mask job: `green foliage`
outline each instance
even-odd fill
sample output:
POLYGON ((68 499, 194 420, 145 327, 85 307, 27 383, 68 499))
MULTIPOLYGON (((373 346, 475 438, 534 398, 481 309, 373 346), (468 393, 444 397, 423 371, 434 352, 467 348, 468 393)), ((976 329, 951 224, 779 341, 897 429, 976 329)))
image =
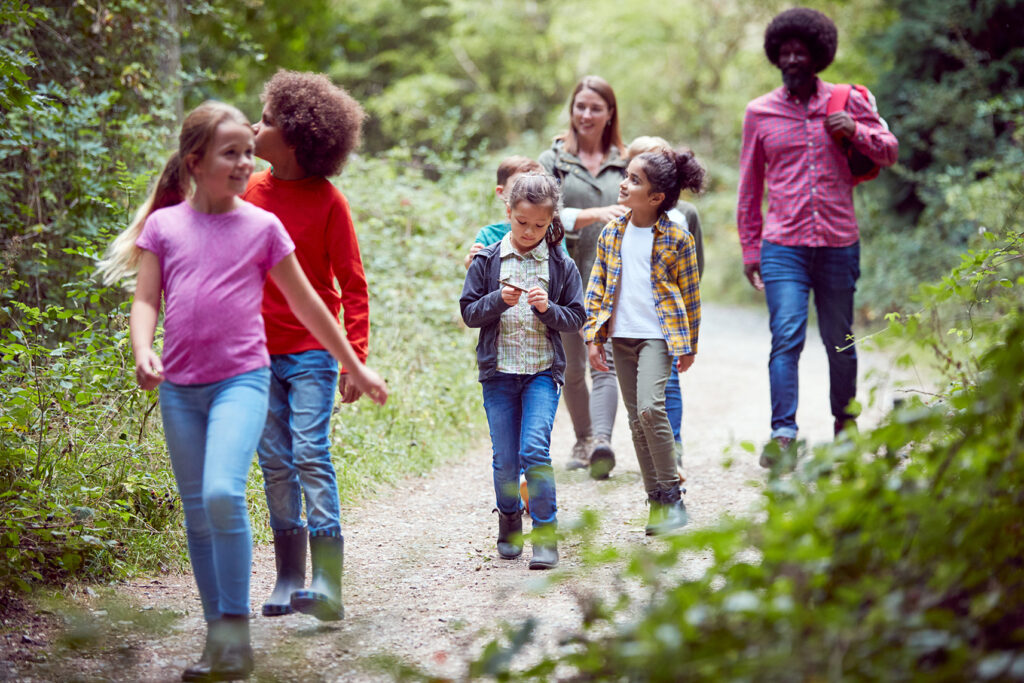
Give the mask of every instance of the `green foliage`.
MULTIPOLYGON (((1019 513, 1024 502, 1024 397, 1020 385, 1024 364, 1024 237, 1017 221, 1010 232, 989 236, 986 248, 970 252, 946 278, 920 289, 921 312, 910 316, 891 315, 887 339, 930 349, 947 384, 938 394, 920 394, 900 405, 876 429, 818 447, 803 456, 792 474, 773 473, 764 496, 763 514, 673 536, 662 547, 634 552, 625 573, 648 587, 640 596, 633 590, 587 606, 583 632, 568 649, 520 672, 509 666, 508 654, 523 646, 512 637, 489 644, 471 670, 495 673, 502 679, 545 680, 556 667, 572 667, 578 680, 694 681, 701 680, 1019 680, 1024 678, 1024 565, 1024 524, 1019 513), (697 580, 679 579, 674 568, 683 558, 712 552, 713 564, 697 580)), ((587 550, 594 558, 610 557, 605 548, 587 550)))
MULTIPOLYGON (((182 564, 185 551, 180 507, 155 411, 157 395, 140 392, 134 385, 134 366, 127 338, 127 306, 124 293, 103 289, 88 280, 92 266, 83 269, 82 280, 66 284, 64 304, 38 308, 19 302, 25 281, 4 280, 11 297, 0 309, 0 485, 0 591, 74 579, 105 580, 182 564)), ((473 351, 474 336, 461 324, 456 303, 464 275, 461 259, 478 226, 493 221, 492 169, 445 174, 438 182, 427 181, 406 156, 380 161, 354 159, 341 182, 352 205, 370 285, 372 323, 371 364, 387 378, 394 394, 385 408, 364 401, 341 407, 331 433, 341 499, 352 503, 399 477, 422 472, 467 447, 482 425, 473 351)), ((248 493, 257 539, 267 540, 266 509, 259 468, 254 466, 248 493)))
POLYGON ((179 549, 160 540, 160 535, 177 532, 177 504, 171 475, 162 465, 162 450, 141 439, 154 403, 131 386, 134 368, 123 327, 124 313, 115 314, 110 322, 103 316, 86 316, 80 307, 50 306, 43 310, 15 301, 0 307, 7 324, 0 331, 0 522, 0 591, 15 587, 26 590, 33 581, 63 581, 73 577, 100 579, 120 576, 138 565, 140 556, 153 567, 173 561, 179 549), (76 329, 54 346, 53 339, 64 336, 70 324, 76 329))
POLYGON ((983 2, 931 0, 894 3, 900 17, 871 43, 888 64, 875 89, 880 109, 900 141, 900 163, 862 191, 868 209, 858 214, 864 240, 866 262, 859 288, 872 316, 903 308, 918 283, 939 277, 956 263, 960 252, 979 243, 979 233, 998 228, 1004 216, 1018 210, 1021 195, 1020 168, 1024 160, 1021 113, 1024 100, 1024 26, 1020 19, 1023 4, 1015 0, 983 2))

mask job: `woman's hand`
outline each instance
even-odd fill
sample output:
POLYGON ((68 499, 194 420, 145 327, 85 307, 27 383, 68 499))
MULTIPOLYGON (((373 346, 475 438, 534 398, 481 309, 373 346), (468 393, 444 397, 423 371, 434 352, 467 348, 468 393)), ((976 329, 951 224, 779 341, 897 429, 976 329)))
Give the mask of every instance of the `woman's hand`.
POLYGON ((517 305, 523 290, 507 286, 504 286, 501 291, 501 298, 510 307, 517 305))
POLYGON ((576 222, 577 228, 596 222, 605 224, 625 214, 628 210, 626 207, 619 204, 608 205, 610 206, 596 207, 582 210, 577 217, 576 222))
POLYGON ((588 344, 588 355, 591 367, 595 370, 605 372, 610 371, 606 359, 606 353, 603 344, 593 342, 588 344))
POLYGON ((164 381, 163 367, 160 357, 151 349, 147 349, 140 352, 136 362, 135 372, 138 385, 145 391, 149 391, 155 388, 164 381))
POLYGON ((542 287, 532 287, 526 294, 527 298, 527 302, 539 312, 544 313, 549 309, 549 301, 547 292, 542 287))

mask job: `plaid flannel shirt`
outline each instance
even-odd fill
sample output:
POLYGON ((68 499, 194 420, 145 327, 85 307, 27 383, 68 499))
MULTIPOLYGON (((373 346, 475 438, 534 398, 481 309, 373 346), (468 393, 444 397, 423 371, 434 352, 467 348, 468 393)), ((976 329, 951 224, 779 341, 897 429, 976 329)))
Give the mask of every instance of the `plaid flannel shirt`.
MULTIPOLYGON (((738 192, 737 223, 744 264, 759 263, 762 239, 784 246, 843 247, 858 242, 859 232, 854 211, 852 176, 843 150, 829 135, 824 126, 828 102, 835 85, 818 79, 815 92, 805 106, 781 87, 749 102, 744 119, 738 192), (769 204, 766 220, 762 213, 762 202, 766 183, 769 204)), ((855 121, 855 134, 850 140, 855 147, 881 166, 890 166, 897 160, 898 141, 868 102, 853 89, 846 109, 855 121)))
MULTIPOLYGON (((694 238, 685 228, 671 221, 663 212, 655 224, 651 258, 651 281, 657 316, 669 350, 673 356, 696 354, 701 313, 698 270, 694 238)), ((602 231, 597 246, 597 257, 590 278, 585 298, 587 318, 584 328, 586 342, 607 343, 622 271, 621 249, 622 239, 632 214, 628 213, 608 223, 602 231)))

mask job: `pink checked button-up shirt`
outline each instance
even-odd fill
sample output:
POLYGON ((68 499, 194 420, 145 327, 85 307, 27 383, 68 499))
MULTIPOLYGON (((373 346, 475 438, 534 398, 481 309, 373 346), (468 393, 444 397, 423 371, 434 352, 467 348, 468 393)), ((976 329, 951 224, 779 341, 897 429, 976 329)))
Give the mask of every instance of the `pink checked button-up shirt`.
MULTIPOLYGON (((745 264, 760 262, 761 239, 788 246, 835 247, 849 246, 859 240, 852 195, 853 181, 844 153, 823 127, 827 106, 834 85, 818 79, 816 92, 805 106, 781 87, 750 102, 744 120, 738 195, 737 225, 745 264), (766 179, 769 203, 766 221, 762 215, 762 200, 766 179)), ((891 166, 897 159, 898 142, 868 102, 853 89, 846 108, 857 125, 852 141, 857 148, 881 166, 891 166)))

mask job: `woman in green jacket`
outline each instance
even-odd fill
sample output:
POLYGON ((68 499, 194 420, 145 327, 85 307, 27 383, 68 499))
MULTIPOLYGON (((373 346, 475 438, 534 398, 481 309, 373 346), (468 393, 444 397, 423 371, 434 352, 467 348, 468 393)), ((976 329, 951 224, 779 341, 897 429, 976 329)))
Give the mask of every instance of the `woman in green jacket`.
MULTIPOLYGON (((625 213, 626 209, 617 203, 619 185, 625 173, 624 146, 620 135, 616 99, 611 87, 602 77, 584 76, 575 87, 569 105, 570 129, 555 139, 551 148, 541 154, 539 162, 560 181, 564 206, 562 215, 568 249, 578 268, 586 290, 596 253, 597 240, 604 225, 625 213)), ((589 467, 592 478, 605 478, 616 462, 610 442, 618 399, 618 389, 613 366, 607 371, 591 371, 592 391, 588 391, 585 379, 588 365, 586 347, 580 335, 564 333, 562 339, 566 357, 564 396, 574 427, 576 438, 568 469, 589 467)))

